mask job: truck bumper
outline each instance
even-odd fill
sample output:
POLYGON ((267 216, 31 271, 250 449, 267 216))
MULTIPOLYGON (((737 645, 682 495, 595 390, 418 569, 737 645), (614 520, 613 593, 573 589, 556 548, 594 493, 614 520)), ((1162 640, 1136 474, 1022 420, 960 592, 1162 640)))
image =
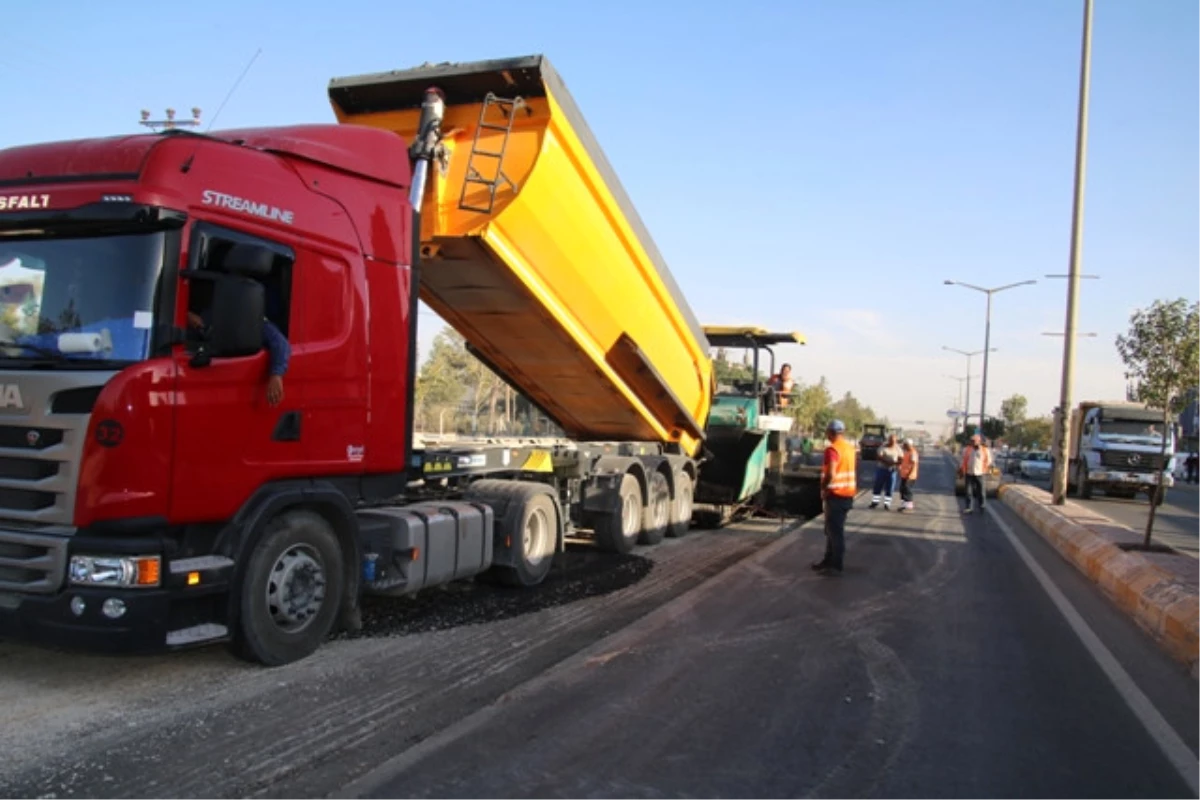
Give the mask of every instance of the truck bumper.
POLYGON ((71 587, 54 595, 0 595, 0 637, 55 647, 110 653, 151 652, 165 648, 170 601, 170 592, 158 590, 124 591, 90 587, 71 587), (118 619, 111 619, 103 614, 105 601, 115 600, 123 604, 124 611, 118 619))
MULTIPOLYGON (((225 619, 228 612, 228 589, 234 561, 214 555, 172 560, 164 555, 164 537, 116 538, 78 535, 46 537, 46 552, 55 551, 53 572, 45 575, 39 591, 14 591, 12 586, 0 585, 0 637, 63 649, 109 653, 146 653, 185 648, 230 638, 225 619), (160 580, 156 587, 136 588, 70 584, 68 580, 71 555, 101 556, 136 554, 161 557, 160 580)), ((0 529, 0 548, 19 542, 24 548, 35 548, 39 537, 0 529)))
MULTIPOLYGON (((1143 473, 1108 471, 1099 471, 1088 475, 1090 482, 1135 487, 1148 488, 1157 485, 1158 479, 1158 473, 1143 473)), ((1167 488, 1174 486, 1174 477, 1168 473, 1164 475, 1163 485, 1167 488)))

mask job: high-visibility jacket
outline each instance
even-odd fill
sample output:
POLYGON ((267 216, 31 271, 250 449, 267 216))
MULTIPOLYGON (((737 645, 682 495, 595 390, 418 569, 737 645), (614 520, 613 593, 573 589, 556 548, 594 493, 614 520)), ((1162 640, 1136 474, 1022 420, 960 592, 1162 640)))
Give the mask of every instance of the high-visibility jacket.
POLYGON ((856 455, 855 448, 840 436, 826 448, 822 471, 822 480, 829 478, 828 489, 833 496, 852 498, 857 492, 856 475, 856 455))
POLYGON ((910 449, 905 451, 902 457, 899 468, 899 473, 900 477, 911 482, 917 479, 919 471, 919 457, 916 449, 910 449))
MULTIPOLYGON (((964 474, 970 474, 969 470, 974 456, 975 445, 967 445, 963 451, 963 456, 961 464, 961 469, 964 474)), ((981 444, 983 476, 989 474, 992 465, 990 449, 981 444)))

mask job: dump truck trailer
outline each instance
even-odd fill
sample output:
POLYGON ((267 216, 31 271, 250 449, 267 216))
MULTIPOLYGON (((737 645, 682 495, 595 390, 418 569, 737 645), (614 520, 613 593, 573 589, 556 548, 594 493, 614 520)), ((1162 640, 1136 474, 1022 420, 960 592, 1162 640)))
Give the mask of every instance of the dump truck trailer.
POLYGON ((698 483, 743 502, 756 477, 729 458, 757 458, 758 449, 715 452, 706 445, 715 389, 706 338, 550 62, 533 57, 337 79, 327 89, 338 122, 197 134, 181 131, 33 145, 0 151, 0 592, 0 636, 108 651, 154 651, 225 641, 247 659, 278 665, 310 655, 336 627, 354 628, 362 594, 402 595, 484 573, 523 588, 541 584, 569 534, 591 536, 599 547, 619 553, 689 531, 698 483), (422 298, 464 336, 474 353, 562 427, 569 439, 417 445, 413 433, 418 298, 422 298), (266 393, 267 371, 280 372, 279 335, 290 345, 281 401, 266 393))

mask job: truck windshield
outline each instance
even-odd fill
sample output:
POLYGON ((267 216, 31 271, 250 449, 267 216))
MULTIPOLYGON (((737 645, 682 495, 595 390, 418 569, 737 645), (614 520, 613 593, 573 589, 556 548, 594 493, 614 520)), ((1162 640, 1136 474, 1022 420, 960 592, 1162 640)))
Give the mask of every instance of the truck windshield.
POLYGON ((150 351, 155 295, 164 262, 165 233, 146 233, 70 238, 35 238, 9 241, 0 239, 0 366, 32 359, 59 362, 133 362, 145 359, 150 351))
POLYGON ((1100 424, 1099 433, 1101 438, 1109 440, 1141 440, 1152 439, 1156 442, 1161 441, 1164 423, 1140 420, 1116 420, 1103 420, 1100 424))

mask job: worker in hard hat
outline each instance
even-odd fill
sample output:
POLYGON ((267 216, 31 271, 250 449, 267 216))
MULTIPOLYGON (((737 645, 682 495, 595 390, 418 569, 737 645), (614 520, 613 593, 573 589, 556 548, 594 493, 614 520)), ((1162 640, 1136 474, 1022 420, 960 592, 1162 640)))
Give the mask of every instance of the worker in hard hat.
POLYGON ((813 569, 823 575, 840 575, 843 568, 845 522, 857 491, 856 474, 856 448, 844 438, 845 426, 841 420, 833 419, 827 426, 826 434, 829 444, 825 451, 821 475, 821 490, 824 508, 826 543, 825 555, 821 561, 812 564, 813 569))
POLYGON ((910 511, 914 509, 912 486, 916 482, 919 471, 919 453, 912 439, 908 437, 903 444, 903 451, 898 471, 900 486, 900 497, 901 501, 900 512, 910 511))

